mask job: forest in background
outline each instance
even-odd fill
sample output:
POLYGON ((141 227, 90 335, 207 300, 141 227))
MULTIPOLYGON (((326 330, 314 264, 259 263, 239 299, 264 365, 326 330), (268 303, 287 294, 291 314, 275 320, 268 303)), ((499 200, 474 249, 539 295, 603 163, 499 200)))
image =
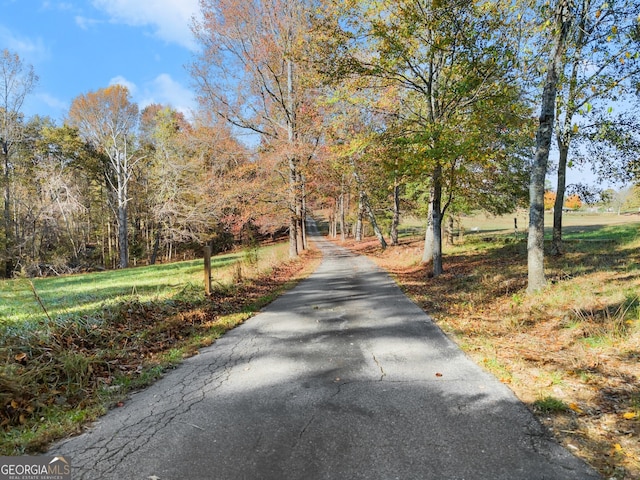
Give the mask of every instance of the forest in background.
POLYGON ((291 258, 306 248, 304 224, 308 209, 330 211, 331 234, 361 238, 364 224, 373 229, 382 247, 397 243, 400 217, 409 213, 426 217, 423 261, 431 263, 433 276, 443 274, 442 235, 445 225, 474 210, 502 214, 524 207, 529 209, 529 291, 544 287, 543 199, 550 169, 556 174, 552 254, 562 254, 562 212, 567 201, 576 196, 587 205, 607 200, 598 187, 567 184, 566 171, 571 163, 589 166, 603 181, 637 182, 640 123, 635 115, 640 81, 640 14, 636 1, 567 1, 375 0, 259 1, 204 0, 192 30, 201 50, 190 68, 201 106, 189 119, 168 105, 150 105, 140 110, 122 85, 77 94, 62 125, 43 117, 25 118, 20 109, 38 80, 33 68, 7 49, 2 52, 0 82, 0 135, 2 167, 3 217, 0 227, 0 270, 5 277, 54 275, 86 270, 118 268, 194 257, 206 243, 221 252, 237 242, 251 243, 264 236, 288 235, 291 258), (558 163, 548 161, 551 150, 558 152, 558 163))

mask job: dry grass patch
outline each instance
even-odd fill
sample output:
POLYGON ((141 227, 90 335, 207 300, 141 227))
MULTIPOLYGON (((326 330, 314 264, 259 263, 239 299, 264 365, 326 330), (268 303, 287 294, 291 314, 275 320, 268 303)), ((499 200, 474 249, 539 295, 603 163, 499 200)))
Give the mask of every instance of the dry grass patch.
POLYGON ((464 243, 445 249, 445 273, 437 278, 429 278, 429 267, 421 264, 422 240, 417 238, 407 240, 382 252, 374 239, 358 243, 349 240, 345 245, 369 256, 391 273, 409 296, 435 319, 436 323, 477 362, 509 386, 567 448, 590 463, 607 479, 640 479, 640 242, 637 223, 608 227, 592 227, 567 235, 567 253, 561 257, 547 257, 548 288, 536 295, 526 295, 526 241, 513 241, 513 235, 468 236, 464 243))

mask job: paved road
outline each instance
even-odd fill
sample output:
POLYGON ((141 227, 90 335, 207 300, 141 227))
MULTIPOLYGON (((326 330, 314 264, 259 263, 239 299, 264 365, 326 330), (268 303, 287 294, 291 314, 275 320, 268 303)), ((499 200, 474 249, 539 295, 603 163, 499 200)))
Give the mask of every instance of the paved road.
POLYGON ((504 385, 472 363, 395 285, 388 276, 367 260, 317 238, 325 258, 316 272, 261 313, 180 366, 146 391, 133 395, 123 408, 113 410, 86 433, 55 445, 49 453, 63 454, 72 460, 74 479, 161 480, 203 479, 336 480, 362 479, 507 480, 566 479, 593 479, 600 478, 583 463, 552 441, 532 416, 504 385))

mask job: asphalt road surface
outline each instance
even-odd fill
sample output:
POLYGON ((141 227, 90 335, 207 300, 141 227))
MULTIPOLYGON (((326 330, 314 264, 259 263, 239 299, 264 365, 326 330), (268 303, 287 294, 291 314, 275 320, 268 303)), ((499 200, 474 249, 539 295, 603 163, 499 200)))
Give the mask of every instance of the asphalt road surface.
POLYGON ((73 479, 155 480, 212 479, 216 480, 359 479, 509 480, 596 479, 598 475, 552 439, 511 391, 468 359, 388 277, 370 261, 315 237, 325 257, 317 272, 257 315, 184 363, 145 391, 133 395, 122 408, 114 409, 83 434, 54 445, 48 454, 61 454, 71 460, 73 479))

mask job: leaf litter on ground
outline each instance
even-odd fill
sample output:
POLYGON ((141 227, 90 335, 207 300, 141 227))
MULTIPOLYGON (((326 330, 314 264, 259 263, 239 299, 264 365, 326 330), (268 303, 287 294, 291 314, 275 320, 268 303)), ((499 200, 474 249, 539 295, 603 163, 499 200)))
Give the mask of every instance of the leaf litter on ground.
MULTIPOLYGON (((565 256, 547 258, 550 286, 538 295, 526 295, 526 242, 495 242, 485 247, 471 235, 461 244, 446 249, 444 263, 445 273, 437 278, 430 276, 430 265, 421 264, 423 241, 417 237, 402 240, 400 245, 381 250, 373 237, 359 243, 351 239, 337 243, 370 257, 390 273, 405 292, 433 318, 435 322, 479 364, 509 386, 561 443, 593 466, 607 479, 623 480, 640 478, 640 305, 640 242, 637 235, 626 235, 623 241, 605 243, 572 241, 565 256)), ((637 224, 626 230, 638 229, 637 224)))

